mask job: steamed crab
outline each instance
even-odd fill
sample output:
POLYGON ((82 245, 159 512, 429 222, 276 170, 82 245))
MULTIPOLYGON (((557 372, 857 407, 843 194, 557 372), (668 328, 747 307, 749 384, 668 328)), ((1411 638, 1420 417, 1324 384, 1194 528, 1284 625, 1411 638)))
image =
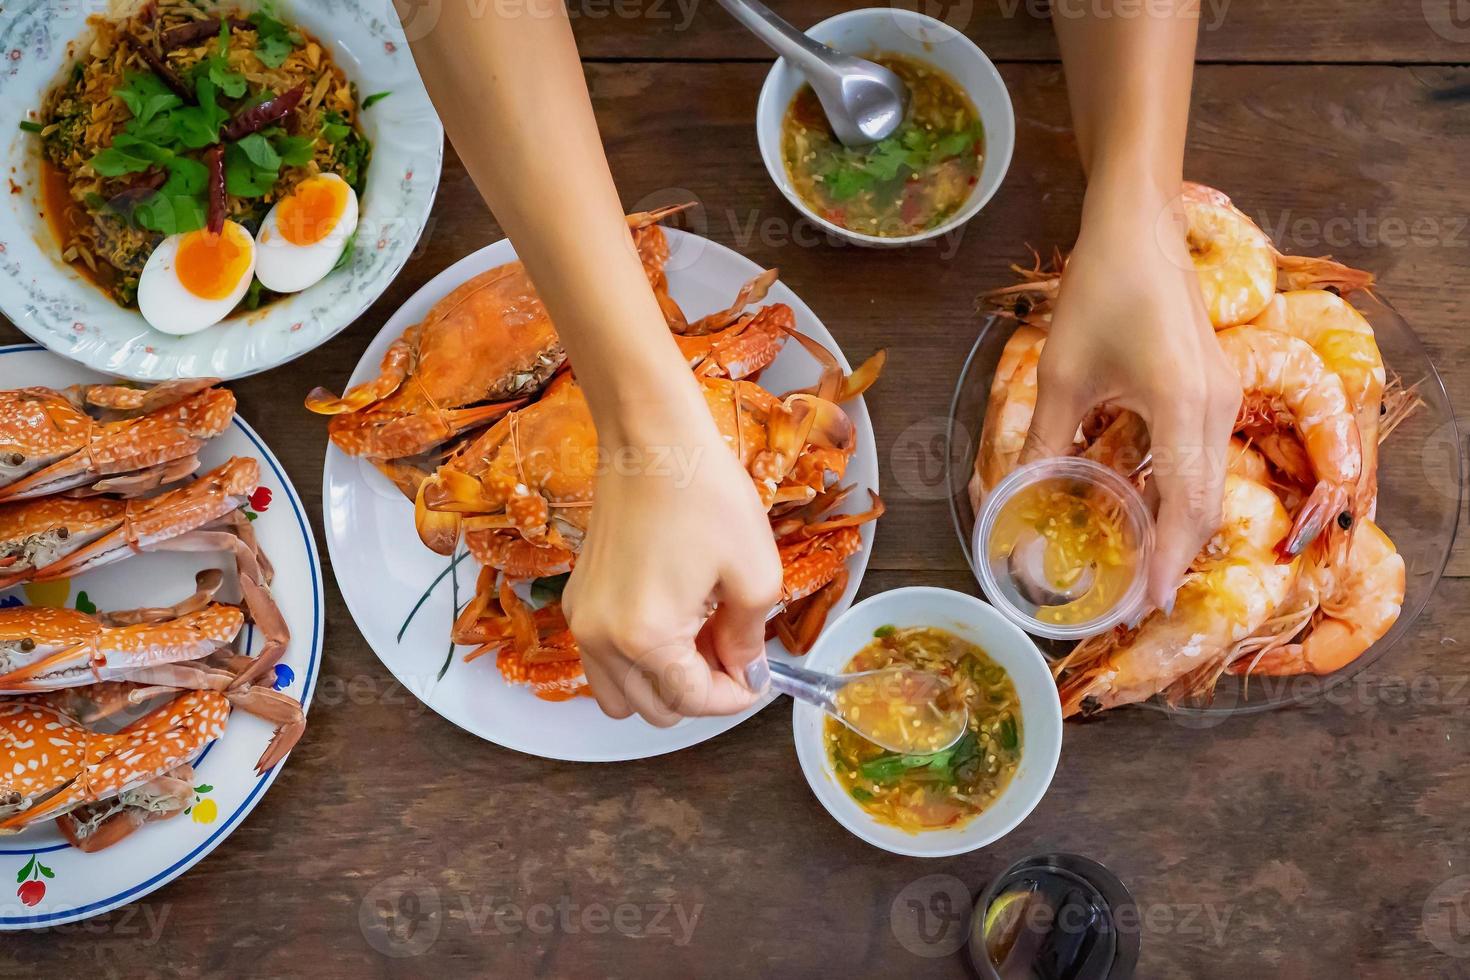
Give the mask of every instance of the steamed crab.
MULTIPOLYGON (((569 377, 560 377, 536 402, 508 414, 448 461, 420 487, 415 510, 416 523, 426 546, 449 555, 461 539, 483 567, 474 597, 455 620, 452 640, 479 647, 470 657, 496 651, 498 668, 508 682, 527 684, 542 699, 561 700, 586 692, 580 657, 557 601, 533 610, 520 595, 518 584, 571 571, 590 521, 598 460, 596 434, 582 389, 569 377)), ((725 440, 749 474, 768 512, 783 564, 782 608, 772 620, 771 631, 793 652, 806 652, 847 583, 845 561, 862 546, 857 526, 882 514, 877 496, 863 514, 826 517, 848 494, 837 486, 855 449, 855 428, 838 403, 860 394, 876 379, 884 361, 881 352, 848 377, 830 352, 783 323, 781 332, 802 342, 824 367, 814 388, 778 396, 754 383, 695 368, 707 406, 725 440)), ((762 318, 766 310, 748 316, 749 323, 762 318)), ((744 316, 715 328, 724 331, 744 316)))
POLYGON ((65 391, 36 387, 0 391, 0 501, 28 499, 63 492, 137 494, 191 474, 198 466, 197 452, 228 427, 235 414, 235 397, 212 378, 165 383, 146 390, 103 385, 79 386, 65 391))
MULTIPOLYGON (((454 289, 387 349, 377 377, 337 396, 319 387, 305 399, 308 410, 330 416, 329 436, 341 451, 369 459, 411 498, 458 438, 492 422, 538 395, 566 363, 566 355, 555 329, 521 262, 511 262, 480 273, 454 289)), ((669 255, 668 241, 658 222, 685 205, 629 215, 628 222, 642 265, 670 327, 691 367, 710 376, 744 377, 771 363, 783 340, 782 327, 790 322, 790 309, 774 306, 750 315, 743 310, 763 297, 776 276, 773 270, 748 282, 730 308, 690 323, 668 293, 664 267, 669 255)))

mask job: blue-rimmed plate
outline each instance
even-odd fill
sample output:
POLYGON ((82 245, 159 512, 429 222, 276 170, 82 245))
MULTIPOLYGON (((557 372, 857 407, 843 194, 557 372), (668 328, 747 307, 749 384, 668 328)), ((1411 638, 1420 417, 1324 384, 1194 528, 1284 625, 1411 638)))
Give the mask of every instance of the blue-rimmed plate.
MULTIPOLYGON (((0 931, 52 926, 87 918, 140 899, 187 871, 213 850, 238 826, 272 784, 279 766, 257 778, 253 766, 270 740, 272 725, 236 709, 230 717, 225 733, 196 760, 196 793, 188 813, 150 824, 108 849, 87 855, 69 846, 50 820, 14 836, 0 837, 0 931)), ((274 595, 291 631, 291 642, 273 680, 276 688, 308 705, 318 676, 322 645, 323 598, 319 556, 300 500, 277 459, 249 426, 237 417, 231 427, 200 454, 206 470, 233 456, 252 456, 260 461, 262 485, 250 498, 259 544, 275 566, 274 595)), ((195 572, 204 567, 226 568, 225 598, 235 597, 232 563, 220 554, 153 553, 136 556, 70 580, 14 588, 0 593, 0 604, 24 603, 110 610, 170 604, 193 593, 195 572)), ((80 382, 106 380, 31 345, 0 347, 0 389, 30 384, 63 387, 80 382)), ((251 635, 252 652, 260 647, 260 637, 251 635)))
MULTIPOLYGON (((444 137, 390 5, 378 0, 275 0, 273 13, 319 39, 362 95, 390 93, 361 113, 362 127, 374 146, 350 262, 310 288, 188 336, 172 336, 152 329, 136 310, 122 309, 64 261, 41 207, 39 136, 20 130, 21 121, 35 118, 47 89, 75 62, 90 32, 85 18, 107 8, 108 4, 50 0, 7 0, 0 21, 0 160, 4 161, 12 192, 0 195, 0 309, 24 332, 57 353, 109 374, 150 381, 192 377, 238 378, 279 365, 317 347, 356 320, 387 288, 410 256, 428 220, 440 175, 444 137)), ((253 10, 259 3, 241 0, 219 6, 253 10)))

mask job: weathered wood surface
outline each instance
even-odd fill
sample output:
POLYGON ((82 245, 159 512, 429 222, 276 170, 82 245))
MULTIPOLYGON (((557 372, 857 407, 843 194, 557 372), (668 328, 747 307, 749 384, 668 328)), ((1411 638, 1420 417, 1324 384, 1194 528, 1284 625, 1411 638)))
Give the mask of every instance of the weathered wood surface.
MULTIPOLYGON (((1204 61, 1354 63, 1463 64, 1470 39, 1470 15, 1453 0, 1340 0, 1326 4, 1295 3, 1290 0, 1201 0, 1199 57, 1204 61)), ((768 51, 712 0, 571 0, 569 5, 584 57, 647 60, 768 59, 768 51)), ((886 6, 934 16, 966 34, 996 61, 1044 61, 1056 59, 1056 43, 1050 27, 1050 9, 1075 16, 1090 10, 1116 10, 1121 17, 1140 16, 1154 5, 1148 0, 984 0, 895 0, 886 6)), ((771 5, 802 29, 857 5, 838 0, 805 0, 771 5)))
MULTIPOLYGON (((1018 832, 981 853, 931 863, 891 856, 853 839, 820 809, 796 767, 787 709, 777 705, 722 738, 668 758, 604 767, 545 762, 483 744, 435 716, 391 680, 358 634, 328 573, 327 656, 309 731, 272 791, 230 840, 192 872, 138 905, 85 925, 4 938, 0 976, 264 974, 334 976, 775 976, 968 975, 959 956, 921 957, 935 947, 896 938, 892 908, 951 886, 975 891, 1016 857, 1046 847, 1081 851, 1109 864, 1132 886, 1145 913, 1143 977, 1470 977, 1448 917, 1470 911, 1465 705, 1470 699, 1470 578, 1449 578, 1409 638, 1341 698, 1199 729, 1141 710, 1070 728, 1053 790, 1018 832)), ((695 228, 782 272, 855 358, 886 344, 891 367, 871 397, 888 503, 864 593, 920 582, 973 590, 943 503, 936 441, 960 361, 975 331, 974 294, 1007 278, 1006 264, 1074 236, 1081 186, 1056 65, 1006 65, 1018 115, 1018 150, 1003 192, 952 246, 879 253, 815 241, 765 178, 749 119, 764 67, 757 64, 593 65, 589 72, 618 182, 629 206, 693 194, 705 206, 695 228)), ((1467 80, 1454 68, 1211 66, 1199 71, 1189 172, 1227 190, 1297 251, 1326 251, 1373 268, 1446 371, 1453 398, 1470 405, 1460 284, 1470 261, 1467 110, 1432 101, 1433 90, 1467 80), (1337 216, 1351 219, 1341 244, 1311 241, 1337 216), (1417 240, 1392 229, 1423 219, 1438 230, 1417 240)), ((299 401, 314 384, 341 385, 375 331, 402 301, 448 263, 501 235, 451 153, 431 226, 413 262, 360 323, 317 352, 237 386, 243 412, 283 459, 319 531, 324 426, 299 401)), ((1362 36, 1370 56, 1387 31, 1362 36)), ((1463 546, 1451 571, 1470 573, 1463 546)))

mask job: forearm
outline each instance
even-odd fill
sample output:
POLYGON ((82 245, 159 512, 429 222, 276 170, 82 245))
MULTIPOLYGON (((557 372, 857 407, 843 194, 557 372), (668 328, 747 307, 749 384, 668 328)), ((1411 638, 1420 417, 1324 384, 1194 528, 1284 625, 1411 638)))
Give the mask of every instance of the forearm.
POLYGON ((476 17, 467 3, 446 2, 434 28, 412 45, 423 79, 467 172, 516 247, 570 355, 601 430, 619 425, 623 419, 663 412, 672 416, 687 413, 698 393, 667 332, 661 312, 642 271, 606 161, 567 16, 560 0, 527 0, 514 14, 496 15, 493 4, 476 17))
POLYGON ((1123 0, 1098 0, 1087 3, 1062 1, 1053 18, 1062 54, 1079 151, 1091 186, 1128 186, 1174 196, 1181 180, 1198 20, 1198 0, 1179 0, 1140 8, 1123 0))

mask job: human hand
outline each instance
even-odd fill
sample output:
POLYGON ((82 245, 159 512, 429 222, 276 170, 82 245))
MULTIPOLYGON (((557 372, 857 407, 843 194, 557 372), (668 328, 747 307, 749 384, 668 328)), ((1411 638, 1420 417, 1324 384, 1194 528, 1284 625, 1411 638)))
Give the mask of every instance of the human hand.
POLYGON ((1068 451, 1083 416, 1094 407, 1109 403, 1138 413, 1148 426, 1153 456, 1153 476, 1160 499, 1148 587, 1149 600, 1167 611, 1189 564, 1219 525, 1227 449, 1242 397, 1238 380, 1225 361, 1205 311, 1180 222, 1166 220, 1179 201, 1134 183, 1118 193, 1096 181, 1088 191, 1079 239, 1063 274, 1048 339, 1038 366, 1038 396, 1034 418, 1021 458, 1023 462, 1068 451))
POLYGON ((756 667, 753 687, 746 674, 754 663, 764 664, 764 621, 781 594, 781 568, 767 518, 750 479, 706 415, 632 427, 608 424, 598 430, 607 464, 598 476, 591 524, 563 599, 569 626, 579 644, 589 685, 603 711, 616 719, 636 713, 655 726, 667 727, 685 716, 734 714, 756 703, 765 687, 765 673, 756 667))

